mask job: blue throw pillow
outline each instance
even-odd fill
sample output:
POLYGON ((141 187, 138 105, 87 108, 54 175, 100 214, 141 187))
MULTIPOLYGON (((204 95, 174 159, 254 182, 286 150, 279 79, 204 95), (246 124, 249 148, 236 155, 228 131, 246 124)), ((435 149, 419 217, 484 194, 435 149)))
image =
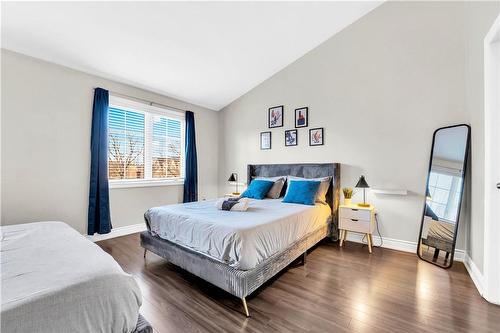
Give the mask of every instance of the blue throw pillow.
POLYGON ((273 181, 263 180, 254 179, 250 184, 246 191, 243 192, 241 196, 242 197, 258 199, 264 199, 271 188, 274 184, 274 182, 273 181))
POLYGON ((284 203, 295 203, 309 205, 315 205, 315 197, 321 183, 320 181, 297 181, 291 180, 288 186, 289 188, 283 200, 284 203))

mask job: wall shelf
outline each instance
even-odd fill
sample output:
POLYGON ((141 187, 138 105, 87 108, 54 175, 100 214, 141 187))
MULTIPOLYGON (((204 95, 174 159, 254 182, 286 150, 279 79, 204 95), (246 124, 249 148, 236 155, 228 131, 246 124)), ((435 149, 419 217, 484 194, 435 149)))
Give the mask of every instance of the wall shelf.
POLYGON ((393 195, 402 195, 406 196, 408 193, 409 192, 405 189, 371 189, 371 192, 376 194, 393 195))

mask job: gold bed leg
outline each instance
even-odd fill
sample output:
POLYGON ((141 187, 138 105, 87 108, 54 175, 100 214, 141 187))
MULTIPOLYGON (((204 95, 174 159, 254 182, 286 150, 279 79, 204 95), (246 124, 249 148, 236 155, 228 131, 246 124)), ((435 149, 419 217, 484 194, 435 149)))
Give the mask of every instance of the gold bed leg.
POLYGON ((243 297, 242 299, 241 297, 244 308, 246 317, 250 317, 246 301, 245 297, 243 297))
POLYGON ((144 259, 146 259, 147 249, 144 249, 144 256, 143 254, 144 259))

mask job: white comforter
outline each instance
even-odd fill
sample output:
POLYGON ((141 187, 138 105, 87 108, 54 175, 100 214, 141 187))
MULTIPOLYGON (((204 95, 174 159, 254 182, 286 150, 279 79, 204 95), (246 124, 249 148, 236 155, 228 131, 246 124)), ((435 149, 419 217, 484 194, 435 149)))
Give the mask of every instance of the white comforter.
POLYGON ((133 277, 125 273, 113 258, 66 224, 59 222, 41 222, 1 227, 1 332, 132 332, 135 328, 142 299, 140 290, 133 277))
POLYGON ((243 212, 217 210, 213 200, 157 207, 149 209, 146 213, 151 232, 162 238, 173 242, 228 264, 236 269, 245 270, 252 269, 274 254, 283 250, 304 236, 326 225, 331 213, 330 206, 323 204, 318 204, 311 206, 296 204, 282 203, 280 199, 273 199, 257 200, 251 199, 247 211, 243 212))

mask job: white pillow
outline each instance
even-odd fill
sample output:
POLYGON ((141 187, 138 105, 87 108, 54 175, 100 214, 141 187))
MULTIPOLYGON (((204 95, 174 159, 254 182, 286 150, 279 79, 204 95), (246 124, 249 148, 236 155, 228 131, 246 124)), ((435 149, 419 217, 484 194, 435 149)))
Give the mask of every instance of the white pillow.
MULTIPOLYGON (((292 176, 287 176, 287 182, 290 183, 290 180, 299 181, 320 181, 320 184, 317 193, 316 192, 315 202, 322 203, 326 204, 326 195, 330 185, 331 177, 311 178, 307 178, 292 176)), ((289 187, 287 187, 286 193, 288 193, 288 191, 289 187)))
POLYGON ((285 182, 286 176, 279 176, 275 177, 255 177, 252 179, 256 179, 272 181, 275 183, 273 185, 266 195, 266 197, 273 199, 278 199, 280 196, 283 187, 285 182))

